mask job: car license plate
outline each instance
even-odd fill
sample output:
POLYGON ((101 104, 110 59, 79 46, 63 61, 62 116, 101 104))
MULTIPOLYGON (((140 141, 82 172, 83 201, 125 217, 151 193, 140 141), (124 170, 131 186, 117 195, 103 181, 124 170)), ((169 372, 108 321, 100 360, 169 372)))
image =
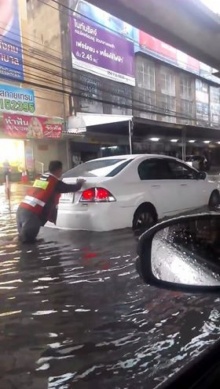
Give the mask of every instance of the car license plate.
POLYGON ((74 194, 72 193, 64 193, 66 194, 62 194, 61 198, 61 202, 73 202, 74 200, 74 194))

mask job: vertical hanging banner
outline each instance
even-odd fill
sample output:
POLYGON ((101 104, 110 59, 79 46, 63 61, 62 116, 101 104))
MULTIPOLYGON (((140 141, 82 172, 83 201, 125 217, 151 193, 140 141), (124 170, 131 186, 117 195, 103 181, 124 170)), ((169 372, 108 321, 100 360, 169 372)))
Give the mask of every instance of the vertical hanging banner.
POLYGON ((19 10, 19 0, 0 0, 0 77, 6 79, 14 79, 20 81, 24 79, 23 69, 22 46, 21 29, 20 25, 19 10))

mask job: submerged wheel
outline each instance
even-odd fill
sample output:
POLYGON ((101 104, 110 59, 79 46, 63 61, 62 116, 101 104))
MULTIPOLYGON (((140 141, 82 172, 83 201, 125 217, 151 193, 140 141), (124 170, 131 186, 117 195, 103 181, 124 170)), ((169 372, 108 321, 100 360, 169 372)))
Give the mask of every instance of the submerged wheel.
POLYGON ((217 208, 220 204, 220 195, 218 191, 216 189, 211 195, 209 202, 209 207, 212 208, 217 208))
POLYGON ((146 230, 151 227, 156 223, 157 219, 157 217, 155 209, 151 205, 147 204, 143 204, 137 209, 134 215, 133 222, 133 229, 136 231, 141 232, 146 230))

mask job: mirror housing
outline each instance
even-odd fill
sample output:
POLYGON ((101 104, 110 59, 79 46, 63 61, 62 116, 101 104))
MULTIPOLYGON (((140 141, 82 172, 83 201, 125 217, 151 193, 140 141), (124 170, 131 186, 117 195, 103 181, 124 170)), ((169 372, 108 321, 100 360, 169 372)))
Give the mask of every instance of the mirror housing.
POLYGON ((220 258, 219 262, 209 258, 202 250, 209 253, 210 248, 214 244, 213 236, 218 240, 220 249, 220 240, 218 237, 218 233, 220 238, 220 214, 211 212, 195 215, 178 217, 158 224, 147 231, 139 238, 138 249, 138 256, 136 259, 136 269, 139 275, 145 283, 157 287, 175 291, 181 291, 191 293, 201 292, 206 293, 220 293, 220 258), (210 234, 217 233, 215 236, 210 234))
POLYGON ((205 180, 207 176, 207 173, 202 171, 198 173, 198 179, 203 180, 205 180))

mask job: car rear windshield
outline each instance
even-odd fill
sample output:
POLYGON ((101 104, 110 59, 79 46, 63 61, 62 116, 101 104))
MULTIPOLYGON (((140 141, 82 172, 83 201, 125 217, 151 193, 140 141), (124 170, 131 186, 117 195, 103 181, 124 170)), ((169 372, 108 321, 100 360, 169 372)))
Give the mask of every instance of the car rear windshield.
POLYGON ((76 167, 64 173, 63 178, 80 177, 111 177, 115 176, 125 168, 131 161, 130 159, 119 159, 115 158, 117 159, 106 159, 90 161, 79 165, 76 167))

